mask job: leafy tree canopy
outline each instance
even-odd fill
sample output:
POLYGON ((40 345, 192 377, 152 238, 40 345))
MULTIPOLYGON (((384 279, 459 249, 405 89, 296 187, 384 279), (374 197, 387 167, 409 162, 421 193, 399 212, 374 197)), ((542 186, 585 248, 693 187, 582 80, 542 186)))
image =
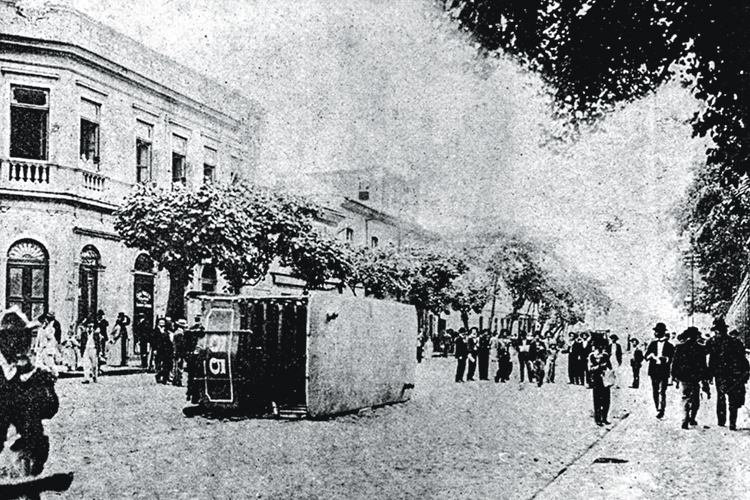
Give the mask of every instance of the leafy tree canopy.
MULTIPOLYGON (((750 20, 750 3, 727 0, 439 0, 445 10, 488 52, 501 51, 510 55, 540 74, 549 87, 560 110, 573 124, 598 118, 618 104, 646 96, 672 77, 679 76, 706 105, 693 119, 694 134, 712 136, 716 147, 709 151, 709 163, 723 163, 737 174, 750 171, 750 136, 747 131, 750 117, 750 72, 746 69, 750 45, 750 34, 746 28, 750 20)), ((737 180, 731 174, 726 180, 737 180)))
POLYGON ((698 311, 724 314, 740 282, 748 255, 744 249, 749 234, 746 220, 750 215, 742 180, 750 171, 750 75, 746 65, 750 57, 750 3, 726 0, 437 0, 448 15, 473 37, 488 55, 496 51, 508 54, 541 76, 548 86, 559 111, 573 126, 598 119, 617 105, 645 96, 670 79, 679 78, 704 105, 692 119, 694 135, 711 137, 714 144, 707 152, 707 167, 699 173, 682 214, 683 230, 693 240, 703 279, 695 305, 698 311))
POLYGON ((321 286, 330 277, 343 278, 349 271, 346 249, 314 231, 313 217, 319 209, 314 205, 297 198, 239 182, 231 185, 205 184, 192 191, 178 185, 164 188, 153 185, 139 185, 116 213, 115 227, 126 246, 147 251, 160 267, 167 270, 170 276, 170 291, 167 312, 174 317, 181 317, 184 309, 183 293, 197 264, 210 264, 219 269, 236 292, 244 285, 262 279, 275 259, 290 267, 295 275, 307 281, 309 287, 321 286))

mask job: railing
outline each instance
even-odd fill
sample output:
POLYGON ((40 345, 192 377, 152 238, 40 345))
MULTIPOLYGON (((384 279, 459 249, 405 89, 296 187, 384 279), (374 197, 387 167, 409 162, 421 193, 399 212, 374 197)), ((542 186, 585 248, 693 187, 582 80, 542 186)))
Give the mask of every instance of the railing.
POLYGON ((100 192, 104 192, 105 188, 105 177, 97 173, 85 171, 81 171, 83 178, 83 188, 88 190, 100 192))
POLYGON ((22 161, 9 161, 6 163, 8 166, 8 180, 18 182, 41 183, 49 184, 49 165, 22 161))
POLYGON ((131 190, 132 184, 127 183, 113 179, 101 173, 79 167, 70 167, 49 163, 30 160, 0 159, 0 190, 5 189, 33 193, 46 193, 62 195, 67 195, 86 200, 91 200, 112 205, 118 205, 131 190))

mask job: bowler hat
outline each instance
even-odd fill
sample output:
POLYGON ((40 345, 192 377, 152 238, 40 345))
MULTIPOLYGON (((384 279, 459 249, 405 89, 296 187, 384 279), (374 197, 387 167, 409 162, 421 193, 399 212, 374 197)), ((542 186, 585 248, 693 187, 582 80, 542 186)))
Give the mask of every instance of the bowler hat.
POLYGON ((696 339, 700 337, 701 333, 697 327, 691 326, 681 333, 678 340, 696 339))
POLYGON ((720 331, 726 333, 727 331, 727 326, 724 319, 722 318, 717 318, 713 320, 713 325, 711 328, 712 331, 720 331))
POLYGON ((665 324, 661 322, 658 322, 653 329, 656 332, 665 333, 667 329, 665 324))

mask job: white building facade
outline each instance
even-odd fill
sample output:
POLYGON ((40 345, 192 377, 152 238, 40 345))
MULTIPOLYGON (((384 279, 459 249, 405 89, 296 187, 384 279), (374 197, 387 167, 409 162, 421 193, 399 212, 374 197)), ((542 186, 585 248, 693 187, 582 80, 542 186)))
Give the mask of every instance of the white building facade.
MULTIPOLYGON (((74 10, 58 7, 31 13, 18 8, 14 2, 0 1, 0 156, 0 279, 5 285, 0 288, 5 306, 19 305, 31 318, 53 310, 64 328, 103 309, 112 324, 118 311, 150 325, 167 304, 168 281, 146 254, 124 247, 113 227, 113 212, 136 184, 147 181, 167 186, 177 182, 192 187, 204 182, 225 181, 238 177, 252 179, 257 158, 258 132, 262 116, 259 106, 74 10)), ((199 269, 195 287, 217 287, 215 271, 199 269)))

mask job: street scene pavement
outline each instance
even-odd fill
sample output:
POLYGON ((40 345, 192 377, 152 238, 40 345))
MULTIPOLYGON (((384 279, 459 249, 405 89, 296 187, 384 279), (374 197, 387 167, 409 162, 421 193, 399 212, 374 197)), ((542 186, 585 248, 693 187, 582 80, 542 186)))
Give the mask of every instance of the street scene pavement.
POLYGON ((184 388, 156 385, 151 374, 100 377, 99 383, 86 385, 76 378, 59 380, 60 413, 47 423, 52 449, 46 473, 74 471, 76 477, 70 490, 63 494, 48 493, 46 498, 280 499, 425 498, 520 499, 747 498, 749 494, 750 419, 743 407, 736 432, 715 426, 714 400, 703 400, 697 427, 687 431, 680 428, 679 391, 670 386, 666 418, 655 419, 648 378, 639 390, 629 389, 630 377, 625 369, 613 397, 610 427, 598 427, 594 424, 590 389, 567 384, 565 362, 558 364, 557 384, 519 383, 517 369, 508 384, 485 381, 454 383, 455 359, 428 356, 418 367, 413 398, 407 403, 381 407, 325 420, 296 420, 184 417, 184 388))

